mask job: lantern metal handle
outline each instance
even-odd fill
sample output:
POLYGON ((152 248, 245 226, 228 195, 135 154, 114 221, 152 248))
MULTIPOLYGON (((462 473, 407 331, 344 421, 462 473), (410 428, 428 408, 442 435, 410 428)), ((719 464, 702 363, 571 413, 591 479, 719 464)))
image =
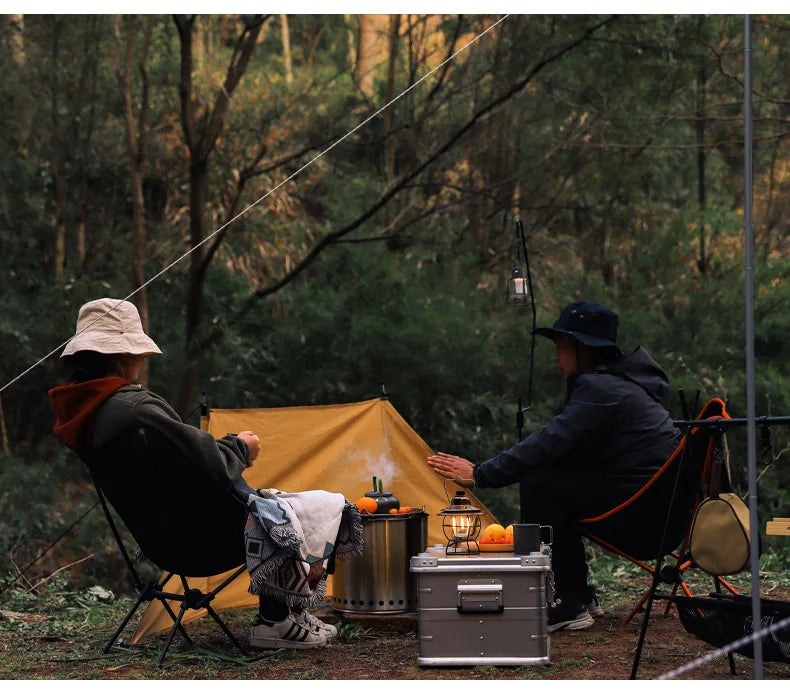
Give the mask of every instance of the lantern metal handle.
POLYGON ((467 487, 462 486, 458 481, 471 481, 473 486, 468 489, 472 491, 476 488, 476 484, 473 478, 471 479, 457 476, 451 479, 449 478, 444 478, 444 490, 446 498, 447 498, 448 506, 452 504, 452 499, 451 499, 447 490, 447 481, 455 483, 462 488, 466 489, 467 487))

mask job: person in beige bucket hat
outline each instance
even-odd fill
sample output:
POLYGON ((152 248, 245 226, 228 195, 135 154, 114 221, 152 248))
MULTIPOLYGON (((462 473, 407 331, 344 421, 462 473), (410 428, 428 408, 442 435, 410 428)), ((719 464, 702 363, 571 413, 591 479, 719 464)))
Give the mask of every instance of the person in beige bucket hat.
POLYGON ((159 347, 144 331, 136 305, 124 300, 109 298, 100 298, 84 304, 79 310, 75 333, 63 350, 61 357, 71 369, 70 384, 54 388, 49 393, 51 405, 58 418, 53 432, 60 441, 80 454, 100 445, 130 423, 150 423, 167 431, 198 464, 222 479, 232 481, 257 457, 259 446, 258 436, 245 430, 228 442, 233 450, 218 449, 213 437, 183 422, 163 398, 135 383, 145 357, 162 354, 159 347))
POLYGON ((100 298, 84 304, 79 311, 75 335, 71 338, 61 354, 61 358, 70 356, 80 351, 89 351, 105 354, 127 354, 141 356, 149 356, 163 353, 154 341, 144 332, 138 310, 135 305, 127 301, 107 298, 100 298))
MULTIPOLYGON (((164 398, 135 383, 145 358, 163 353, 144 331, 137 308, 128 301, 110 298, 101 298, 84 304, 79 311, 75 333, 60 355, 71 369, 70 383, 49 390, 50 404, 57 417, 53 432, 58 440, 82 456, 111 442, 131 427, 142 426, 153 428, 175 444, 196 468, 208 473, 219 484, 243 495, 252 491, 240 475, 259 456, 260 439, 250 430, 216 439, 207 432, 185 423, 164 398)), ((336 628, 319 620, 306 610, 291 610, 286 602, 261 594, 259 608, 252 627, 261 647, 305 648, 322 646, 338 632, 336 628)), ((243 527, 239 527, 239 546, 243 545, 243 527)))

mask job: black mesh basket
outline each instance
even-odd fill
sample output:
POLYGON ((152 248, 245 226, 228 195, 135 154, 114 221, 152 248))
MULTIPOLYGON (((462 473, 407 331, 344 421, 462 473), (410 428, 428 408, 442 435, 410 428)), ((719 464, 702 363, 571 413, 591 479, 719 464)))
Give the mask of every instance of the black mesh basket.
MULTIPOLYGON (((709 598, 695 597, 673 597, 678 610, 680 619, 686 631, 718 649, 753 634, 751 597, 736 595, 723 595, 711 594, 709 598)), ((762 656, 764 661, 782 662, 790 663, 790 626, 786 626, 762 636, 762 656)), ((790 603, 763 599, 761 603, 762 628, 765 628, 790 617, 790 603)), ((753 643, 751 642, 733 651, 749 658, 754 658, 753 643)))

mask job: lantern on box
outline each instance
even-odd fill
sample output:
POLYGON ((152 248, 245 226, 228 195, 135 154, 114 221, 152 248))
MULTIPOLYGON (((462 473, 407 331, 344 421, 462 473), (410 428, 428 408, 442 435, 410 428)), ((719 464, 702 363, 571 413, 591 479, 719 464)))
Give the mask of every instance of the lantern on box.
POLYGON ((473 505, 463 490, 458 490, 448 506, 437 514, 442 517, 442 530, 447 541, 446 548, 446 555, 476 555, 481 552, 477 540, 480 533, 482 510, 473 505))

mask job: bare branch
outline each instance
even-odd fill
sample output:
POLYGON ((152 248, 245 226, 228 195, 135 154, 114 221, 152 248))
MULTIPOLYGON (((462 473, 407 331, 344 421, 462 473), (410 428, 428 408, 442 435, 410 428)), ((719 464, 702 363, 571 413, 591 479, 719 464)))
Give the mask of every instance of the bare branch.
POLYGON ((258 15, 255 20, 247 23, 234 48, 234 53, 227 70, 225 81, 221 88, 217 93, 209 121, 201 136, 199 151, 202 156, 207 156, 215 144, 218 136, 223 127, 231 97, 247 67, 253 55, 259 34, 263 25, 271 15, 265 17, 258 15))
POLYGON ((30 587, 28 591, 31 592, 33 591, 59 573, 94 557, 96 553, 91 553, 91 554, 63 566, 59 568, 46 577, 30 587))
POLYGON ((478 124, 523 90, 539 72, 583 43, 599 30, 615 20, 616 15, 605 19, 588 28, 578 37, 536 63, 521 80, 514 84, 506 91, 480 109, 461 127, 439 146, 426 158, 409 172, 390 182, 376 200, 359 216, 344 226, 328 234, 318 241, 308 253, 292 269, 271 285, 257 290, 252 294, 249 300, 265 297, 278 291, 311 265, 324 249, 363 224, 429 166, 435 163, 478 124))

